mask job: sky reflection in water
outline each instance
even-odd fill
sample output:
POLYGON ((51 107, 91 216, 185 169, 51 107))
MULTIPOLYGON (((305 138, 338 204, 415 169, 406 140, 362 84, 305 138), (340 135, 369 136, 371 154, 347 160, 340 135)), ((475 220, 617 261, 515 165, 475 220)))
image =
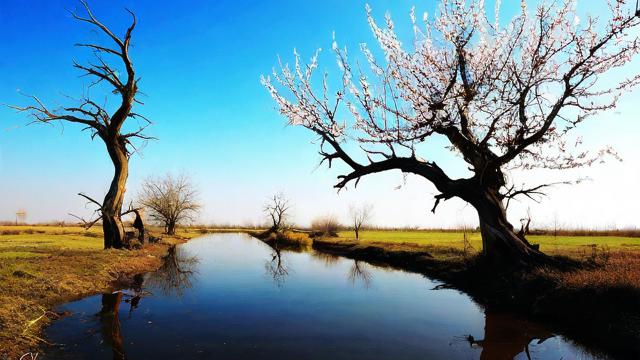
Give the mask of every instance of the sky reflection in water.
POLYGON ((477 359, 515 358, 522 359, 584 359, 590 357, 579 348, 541 326, 503 314, 486 314, 466 296, 455 290, 432 290, 438 283, 417 274, 379 268, 366 263, 313 252, 276 251, 258 240, 242 234, 216 234, 193 240, 179 247, 159 272, 141 277, 137 285, 123 292, 94 296, 64 305, 61 310, 71 311, 72 315, 54 323, 46 332, 49 339, 64 346, 50 351, 45 358, 137 359, 142 358, 195 359, 205 358, 354 359, 477 359))

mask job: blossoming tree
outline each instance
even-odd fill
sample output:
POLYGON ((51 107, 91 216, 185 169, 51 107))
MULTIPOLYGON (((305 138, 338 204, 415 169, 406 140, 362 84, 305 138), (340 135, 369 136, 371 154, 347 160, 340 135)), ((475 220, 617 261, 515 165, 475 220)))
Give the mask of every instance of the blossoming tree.
POLYGON ((403 45, 388 14, 384 25, 377 24, 367 6, 368 23, 384 55, 382 60, 364 44, 360 48, 368 66, 364 69, 349 61, 346 48, 340 49, 334 40, 333 47, 341 73, 338 91, 331 91, 327 73, 316 84, 314 74, 318 66, 318 52, 304 65, 295 51, 295 67, 280 64, 280 70, 261 79, 289 123, 307 128, 319 136, 322 161, 340 160, 350 167, 350 172, 338 177, 337 190, 367 175, 394 169, 424 177, 440 192, 435 197, 434 213, 440 201, 457 197, 472 205, 478 212, 484 255, 496 262, 534 263, 545 258, 538 248, 516 233, 506 217, 505 202, 516 196, 531 196, 548 185, 543 184, 530 188, 516 188, 508 183, 505 172, 510 169, 567 169, 588 165, 613 151, 607 148, 596 153, 580 151, 579 142, 572 135, 573 130, 589 117, 615 107, 620 95, 640 83, 640 76, 636 74, 615 81, 601 81, 606 74, 629 63, 640 50, 637 32, 640 22, 639 12, 624 0, 610 0, 607 20, 589 17, 580 22, 574 0, 539 4, 532 12, 522 0, 520 12, 508 21, 500 21, 498 0, 493 21, 489 19, 483 0, 442 0, 434 20, 425 14, 421 23, 411 11, 414 34, 412 48, 403 45), (467 164, 471 175, 465 178, 452 178, 426 154, 417 155, 416 145, 429 141, 435 136, 446 138, 449 149, 462 157, 467 164), (356 142, 362 151, 358 159, 345 145, 349 141, 356 142))

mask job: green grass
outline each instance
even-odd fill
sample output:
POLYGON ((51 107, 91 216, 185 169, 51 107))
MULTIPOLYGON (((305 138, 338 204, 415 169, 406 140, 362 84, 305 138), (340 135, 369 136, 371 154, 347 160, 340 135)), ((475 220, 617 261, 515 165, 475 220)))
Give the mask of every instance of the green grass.
MULTIPOLYGON (((458 249, 464 249, 463 232, 414 231, 374 230, 376 231, 361 231, 359 242, 363 244, 380 244, 414 246, 443 247, 458 249)), ((612 250, 627 250, 631 248, 640 247, 640 238, 612 236, 564 236, 534 235, 526 237, 532 244, 541 244, 541 251, 557 252, 589 250, 594 243, 599 247, 607 247, 612 250)), ((482 248, 481 235, 477 232, 468 232, 467 238, 471 246, 478 251, 482 248)), ((349 242, 356 241, 354 231, 340 231, 338 237, 330 240, 337 241, 345 241, 349 242)))
POLYGON ((93 251, 103 249, 103 241, 101 238, 89 237, 81 235, 62 235, 40 234, 24 234, 22 235, 0 235, 0 256, 6 256, 11 252, 32 252, 41 253, 61 251, 65 250, 86 251, 93 251))

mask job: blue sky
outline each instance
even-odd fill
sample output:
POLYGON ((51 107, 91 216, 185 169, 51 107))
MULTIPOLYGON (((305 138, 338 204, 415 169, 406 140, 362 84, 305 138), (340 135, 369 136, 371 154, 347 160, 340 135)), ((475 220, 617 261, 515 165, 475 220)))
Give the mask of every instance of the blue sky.
MULTIPOLYGON (((261 206, 268 194, 283 190, 295 203, 295 221, 305 224, 314 216, 329 213, 345 216, 349 204, 367 202, 375 205, 376 222, 385 225, 454 226, 475 221, 475 213, 461 202, 449 201, 436 216, 429 213, 435 191, 426 181, 410 178, 405 182, 399 173, 384 174, 364 179, 360 187, 336 194, 332 187, 340 169, 315 168, 319 159, 313 136, 303 129, 287 127, 258 79, 276 64, 278 54, 290 61, 293 48, 309 57, 316 48, 329 49, 333 30, 341 43, 354 50, 361 41, 372 43, 362 1, 188 1, 95 1, 90 2, 95 14, 118 33, 122 33, 130 21, 123 7, 131 8, 139 17, 131 52, 141 83, 145 105, 137 109, 155 122, 147 134, 158 137, 132 158, 128 194, 133 197, 142 178, 170 171, 188 173, 199 187, 205 206, 201 221, 239 223, 262 221, 261 206)), ((69 218, 67 213, 88 214, 83 201, 75 194, 81 191, 101 198, 111 177, 112 169, 102 143, 92 140, 76 126, 26 126, 28 118, 2 107, 0 117, 0 219, 11 219, 17 209, 27 210, 30 222, 69 218)), ((88 26, 74 21, 65 10, 79 7, 75 0, 3 0, 0 4, 0 41, 4 56, 0 58, 0 103, 25 105, 28 101, 16 91, 37 95, 51 106, 68 103, 65 95, 80 96, 87 83, 71 65, 72 58, 81 61, 90 59, 90 52, 73 47, 73 43, 94 41, 98 37, 88 26)), ((554 189, 553 198, 533 207, 542 226, 556 216, 567 224, 589 226, 633 225, 632 211, 639 214, 640 191, 617 192, 611 185, 622 186, 612 175, 622 171, 630 185, 640 182, 639 163, 640 154, 629 129, 639 130, 632 104, 635 93, 623 100, 621 114, 611 114, 586 126, 583 132, 590 146, 614 144, 626 160, 623 164, 613 163, 568 176, 590 175, 594 180, 586 185, 554 189), (603 205, 611 209, 607 215, 593 216, 603 205)), ((401 32, 410 30, 408 12, 414 3, 419 11, 433 12, 434 1, 368 1, 378 16, 391 11, 401 32)), ((442 151, 432 155, 455 173, 461 162, 442 151)), ((334 59, 326 53, 320 67, 336 74, 334 59)), ((530 204, 516 205, 514 219, 530 204)), ((503 12, 515 12, 513 1, 503 12)), ((550 175, 529 173, 526 178, 550 175)))

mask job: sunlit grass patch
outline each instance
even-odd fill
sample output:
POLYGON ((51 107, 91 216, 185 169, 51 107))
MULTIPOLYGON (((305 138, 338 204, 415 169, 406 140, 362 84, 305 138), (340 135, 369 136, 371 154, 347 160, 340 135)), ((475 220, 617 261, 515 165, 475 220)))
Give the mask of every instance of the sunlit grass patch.
MULTIPOLYGON (((383 244, 387 245, 398 244, 424 246, 442 246, 460 249, 465 248, 465 234, 461 232, 416 231, 375 230, 371 231, 361 231, 359 242, 365 244, 383 244)), ((529 235, 528 239, 531 243, 540 244, 542 251, 589 251, 592 245, 608 247, 612 250, 640 246, 640 238, 613 236, 562 236, 538 235, 529 235)), ((471 247, 479 251, 482 246, 481 234, 475 231, 466 233, 466 240, 471 247)), ((332 241, 356 241, 353 231, 340 231, 337 238, 326 239, 332 241)))
POLYGON ((44 257, 49 256, 45 253, 42 253, 25 251, 0 251, 0 259, 6 260, 9 259, 23 259, 37 257, 44 257))
POLYGON ((102 234, 102 229, 98 226, 87 229, 80 226, 57 226, 35 225, 20 225, 14 226, 0 225, 0 235, 40 234, 62 235, 67 234, 78 234, 90 237, 100 237, 102 234))
POLYGON ((176 243, 176 239, 166 238, 162 244, 152 244, 140 250, 104 250, 101 229, 97 228, 87 231, 81 227, 37 226, 0 226, 0 330, 0 357, 18 358, 27 351, 36 350, 41 342, 39 336, 41 329, 54 315, 41 316, 54 305, 66 301, 108 289, 116 278, 122 274, 134 274, 153 270, 161 264, 160 257, 166 253, 167 243, 176 243))
POLYGON ((66 249, 83 250, 99 250, 103 248, 103 242, 102 238, 90 237, 82 235, 70 234, 59 235, 53 234, 25 234, 21 235, 0 235, 0 251, 7 251, 10 249, 17 249, 36 248, 42 251, 53 251, 66 249))

